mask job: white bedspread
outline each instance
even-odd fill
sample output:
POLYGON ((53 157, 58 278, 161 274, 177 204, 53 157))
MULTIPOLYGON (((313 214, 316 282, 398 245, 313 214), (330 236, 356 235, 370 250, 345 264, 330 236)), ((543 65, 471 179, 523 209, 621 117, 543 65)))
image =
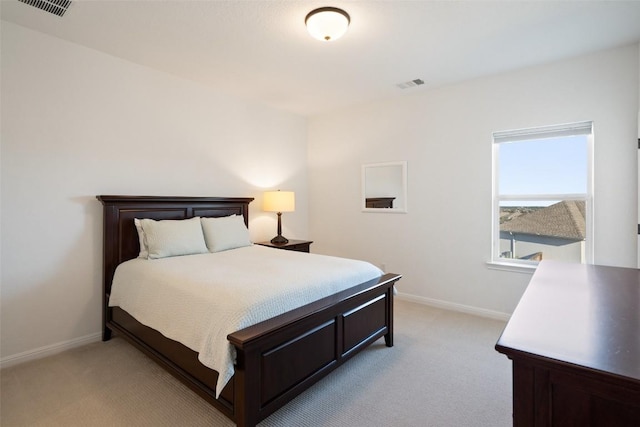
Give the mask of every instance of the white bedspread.
POLYGON ((157 330, 167 337, 177 341, 199 353, 199 361, 219 373, 216 389, 217 396, 234 373, 235 349, 227 340, 228 334, 379 276, 383 272, 371 264, 362 261, 276 249, 254 245, 221 252, 165 258, 156 260, 134 259, 119 265, 115 273, 109 302, 109 306, 119 306, 143 324, 157 330))

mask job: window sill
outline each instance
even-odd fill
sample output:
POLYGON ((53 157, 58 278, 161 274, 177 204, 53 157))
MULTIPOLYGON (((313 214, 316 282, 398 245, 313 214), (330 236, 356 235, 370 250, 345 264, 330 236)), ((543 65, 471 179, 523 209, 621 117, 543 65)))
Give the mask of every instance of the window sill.
POLYGON ((532 274, 536 271, 537 265, 528 265, 517 263, 500 262, 492 261, 488 261, 486 264, 489 269, 505 271, 520 273, 528 274, 532 274))

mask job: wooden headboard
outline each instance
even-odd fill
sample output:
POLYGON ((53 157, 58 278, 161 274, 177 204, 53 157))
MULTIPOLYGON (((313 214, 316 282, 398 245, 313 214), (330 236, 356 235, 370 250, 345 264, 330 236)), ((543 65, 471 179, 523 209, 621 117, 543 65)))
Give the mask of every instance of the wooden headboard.
POLYGON ((221 217, 235 214, 244 216, 245 224, 248 224, 248 205, 254 198, 191 197, 143 196, 123 196, 101 195, 96 198, 101 201, 104 207, 103 280, 104 294, 107 299, 110 293, 113 276, 116 268, 120 263, 137 257, 140 249, 138 237, 133 218, 149 218, 157 220, 170 219, 174 220, 191 218, 196 216, 205 217, 221 217))

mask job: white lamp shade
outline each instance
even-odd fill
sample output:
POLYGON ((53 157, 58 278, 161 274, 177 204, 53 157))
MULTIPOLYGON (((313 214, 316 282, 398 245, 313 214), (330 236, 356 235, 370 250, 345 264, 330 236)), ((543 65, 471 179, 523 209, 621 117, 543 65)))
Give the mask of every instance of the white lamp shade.
POLYGON ((290 191, 269 191, 264 193, 263 206, 263 211, 274 212, 291 212, 295 210, 295 196, 294 192, 290 191))
POLYGON ((322 41, 333 41, 339 38, 346 33, 350 22, 350 17, 346 12, 340 9, 328 7, 324 7, 310 12, 306 17, 305 21, 308 31, 312 37, 322 41))

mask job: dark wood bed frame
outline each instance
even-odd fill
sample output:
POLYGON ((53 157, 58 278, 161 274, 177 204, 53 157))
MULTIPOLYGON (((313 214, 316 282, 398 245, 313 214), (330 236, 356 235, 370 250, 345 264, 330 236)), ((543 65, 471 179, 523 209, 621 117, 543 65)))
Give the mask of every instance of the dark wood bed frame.
POLYGON ((104 206, 104 248, 103 341, 110 340, 113 331, 125 338, 240 426, 254 426, 291 400, 370 344, 383 336, 388 347, 393 346, 393 285, 402 275, 386 274, 378 279, 359 284, 351 288, 231 334, 227 338, 236 347, 237 355, 234 375, 217 399, 214 391, 218 373, 198 362, 196 352, 140 323, 119 307, 108 308, 108 301, 115 269, 121 263, 138 256, 139 244, 133 218, 172 219, 184 219, 196 216, 207 217, 218 217, 236 214, 243 215, 248 226, 248 206, 253 198, 167 197, 141 196, 104 196, 97 196, 104 206))

